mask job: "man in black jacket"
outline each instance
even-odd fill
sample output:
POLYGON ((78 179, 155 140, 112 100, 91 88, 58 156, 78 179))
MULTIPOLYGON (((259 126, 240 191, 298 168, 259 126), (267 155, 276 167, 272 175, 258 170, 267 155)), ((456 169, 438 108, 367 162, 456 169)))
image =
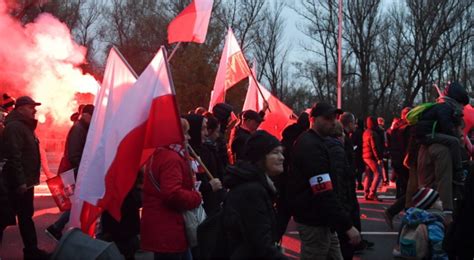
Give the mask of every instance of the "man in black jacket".
POLYGON ((256 131, 263 120, 262 116, 258 112, 251 110, 247 110, 242 112, 242 116, 241 123, 234 128, 230 138, 230 146, 232 154, 234 161, 245 159, 244 157, 245 149, 245 145, 247 141, 250 137, 252 133, 256 131))
POLYGON ((2 178, 8 190, 8 196, 10 204, 17 217, 20 231, 24 246, 23 250, 25 259, 47 259, 47 253, 37 248, 37 239, 35 227, 33 220, 34 206, 33 202, 34 196, 34 186, 39 184, 40 169, 41 161, 40 163, 39 141, 34 132, 38 123, 35 117, 36 111, 35 107, 42 104, 34 101, 31 97, 24 96, 17 99, 14 110, 8 115, 5 122, 6 126, 3 135, 5 157, 7 160, 2 172, 2 178))
MULTIPOLYGON (((69 170, 74 169, 74 177, 76 179, 85 144, 86 143, 87 135, 94 109, 93 104, 87 104, 82 108, 80 118, 71 128, 67 136, 65 147, 64 155, 60 163, 58 174, 60 174, 69 170)), ((58 242, 61 239, 62 231, 69 220, 70 215, 70 211, 65 211, 57 221, 46 229, 45 232, 58 242)))
POLYGON ((333 188, 333 177, 331 173, 331 159, 325 143, 326 139, 334 130, 336 121, 336 114, 342 112, 325 103, 318 103, 311 109, 311 128, 300 136, 293 147, 293 158, 290 176, 288 180, 287 193, 288 199, 295 221, 299 224, 298 229, 301 239, 301 259, 342 259, 339 242, 335 230, 346 234, 351 244, 356 245, 360 242, 360 234, 354 226, 350 217, 339 201, 333 188))

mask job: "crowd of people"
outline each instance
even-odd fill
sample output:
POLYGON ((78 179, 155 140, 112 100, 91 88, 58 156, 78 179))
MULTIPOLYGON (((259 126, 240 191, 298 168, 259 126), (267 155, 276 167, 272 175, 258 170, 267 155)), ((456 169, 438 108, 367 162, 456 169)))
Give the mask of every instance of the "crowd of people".
MULTIPOLYGON (((474 255, 473 223, 474 215, 473 184, 470 158, 474 150, 463 133, 463 107, 469 104, 469 96, 461 85, 452 82, 436 102, 402 110, 400 118, 395 118, 390 128, 385 130, 385 119, 372 116, 362 120, 327 103, 319 102, 299 116, 297 121, 282 132, 282 140, 259 128, 265 117, 265 111, 245 110, 234 119, 232 106, 225 103, 216 104, 210 112, 201 107, 181 117, 181 121, 186 143, 159 147, 140 171, 136 183, 122 204, 122 219, 118 222, 106 212, 102 214, 96 235, 98 239, 114 242, 126 259, 133 259, 138 249, 154 252, 154 259, 206 259, 215 257, 238 259, 286 259, 281 243, 291 217, 296 222, 301 244, 300 259, 352 259, 355 253, 375 245, 361 236, 361 215, 356 190, 363 191, 365 200, 382 201, 378 193, 379 185, 388 185, 390 181, 396 181, 397 201, 382 213, 389 228, 394 229, 393 220, 399 213, 404 212, 399 237, 392 253, 396 256, 408 256, 418 249, 408 250, 408 234, 422 222, 428 227, 430 248, 426 256, 437 259, 471 259, 474 255), (202 208, 206 216, 196 230, 190 230, 185 213, 202 208)), ((39 141, 35 134, 35 107, 41 104, 28 97, 19 97, 16 101, 4 102, 4 113, 8 114, 1 126, 2 157, 5 161, 0 180, 0 228, 15 224, 17 219, 24 245, 24 259, 46 259, 48 254, 38 248, 33 216, 33 187, 39 183, 40 165, 39 141)), ((74 169, 76 175, 80 163, 94 106, 89 104, 81 106, 71 118, 74 122, 66 138, 64 154, 58 173, 74 169)), ((67 211, 45 231, 59 241, 70 215, 67 211)))

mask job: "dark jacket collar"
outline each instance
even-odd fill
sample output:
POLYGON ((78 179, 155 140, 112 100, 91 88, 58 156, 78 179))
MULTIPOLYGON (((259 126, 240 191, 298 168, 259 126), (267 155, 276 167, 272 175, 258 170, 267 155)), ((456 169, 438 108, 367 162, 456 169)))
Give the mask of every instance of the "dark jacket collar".
POLYGON ((9 113, 5 120, 5 125, 8 125, 9 123, 16 122, 16 121, 21 122, 33 131, 36 129, 38 121, 36 119, 32 119, 27 117, 20 113, 16 110, 13 110, 13 111, 9 113))
POLYGON ((256 165, 252 163, 245 161, 239 161, 234 165, 228 166, 226 170, 228 172, 224 178, 224 184, 227 188, 232 189, 246 183, 253 182, 257 182, 261 184, 267 191, 271 195, 275 195, 275 192, 270 186, 263 170, 256 165))

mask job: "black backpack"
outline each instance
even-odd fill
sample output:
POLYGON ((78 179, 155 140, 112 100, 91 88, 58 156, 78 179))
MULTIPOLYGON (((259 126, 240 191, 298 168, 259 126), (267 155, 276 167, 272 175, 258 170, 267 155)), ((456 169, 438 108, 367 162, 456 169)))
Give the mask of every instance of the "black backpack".
POLYGON ((209 216, 198 226, 197 231, 197 235, 199 254, 199 259, 226 259, 230 258, 229 249, 226 235, 224 230, 223 225, 224 210, 221 208, 216 214, 209 216))

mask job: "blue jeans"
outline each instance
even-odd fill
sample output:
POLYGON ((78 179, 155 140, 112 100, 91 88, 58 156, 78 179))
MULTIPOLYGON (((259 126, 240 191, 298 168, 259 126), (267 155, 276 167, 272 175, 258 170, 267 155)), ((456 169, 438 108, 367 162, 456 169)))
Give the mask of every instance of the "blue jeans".
POLYGON ((365 180, 364 181, 365 195, 375 195, 380 182, 382 177, 382 170, 381 165, 378 164, 375 160, 365 159, 364 160, 364 161, 368 169, 366 172, 365 180))
POLYGON ((185 251, 180 253, 159 253, 155 252, 154 255, 154 260, 191 260, 193 259, 190 248, 185 251))

